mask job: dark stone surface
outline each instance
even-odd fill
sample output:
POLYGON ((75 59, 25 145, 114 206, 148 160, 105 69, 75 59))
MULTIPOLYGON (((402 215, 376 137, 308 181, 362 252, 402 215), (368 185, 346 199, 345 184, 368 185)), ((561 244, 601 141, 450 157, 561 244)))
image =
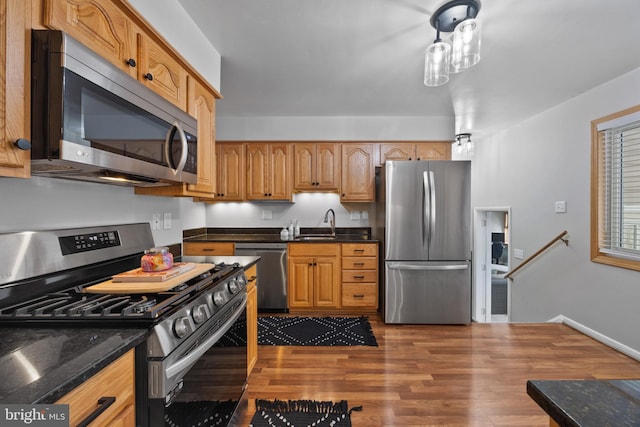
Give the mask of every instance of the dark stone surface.
POLYGON ((640 426, 640 380, 529 380, 527 384, 527 393, 551 418, 561 426, 600 427, 625 427, 640 426))
POLYGON ((148 333, 148 328, 57 328, 3 327, 0 332, 1 336, 0 345, 0 402, 30 404, 54 402, 85 381, 119 357, 145 340, 148 333))
MULTIPOLYGON (((324 242, 325 241, 312 240, 308 241, 302 240, 280 240, 280 234, 281 228, 199 228, 183 231, 183 240, 189 242, 244 242, 267 243, 295 242, 312 243, 324 242)), ((367 227, 347 228, 342 228, 338 227, 336 230, 336 239, 327 240, 327 242, 335 242, 339 243, 350 242, 377 241, 371 237, 371 229, 367 227)), ((318 228, 301 228, 301 234, 329 234, 329 227, 320 227, 318 228)))

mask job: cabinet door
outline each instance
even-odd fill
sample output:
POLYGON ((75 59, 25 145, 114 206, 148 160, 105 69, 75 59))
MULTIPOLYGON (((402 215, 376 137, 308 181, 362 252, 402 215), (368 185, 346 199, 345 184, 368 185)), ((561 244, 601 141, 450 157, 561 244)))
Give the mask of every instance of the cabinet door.
POLYGON ((183 110, 187 111, 187 71, 171 56, 167 53, 166 49, 157 44, 143 34, 138 34, 138 56, 139 60, 138 73, 138 79, 151 89, 176 105, 183 110))
POLYGON ((284 143, 282 144, 272 144, 269 146, 268 159, 268 167, 269 171, 268 176, 269 200, 291 200, 291 181, 290 177, 291 173, 290 160, 290 143, 284 143))
POLYGON ((411 143, 381 143, 380 146, 380 164, 382 165, 388 160, 412 160, 416 158, 415 151, 415 144, 411 143))
POLYGON ((346 202, 360 202, 373 201, 375 198, 375 175, 373 155, 373 144, 342 144, 342 177, 341 184, 342 188, 341 201, 346 202))
POLYGON ((315 189, 316 185, 316 144, 312 143, 307 143, 297 144, 294 145, 294 179, 293 186, 295 191, 306 191, 315 189))
POLYGON ((257 269, 255 264, 245 272, 248 280, 247 287, 247 344, 248 370, 247 374, 250 374, 257 360, 258 354, 258 324, 257 295, 257 269))
POLYGON ((262 144, 253 143, 247 144, 246 151, 246 159, 247 175, 246 196, 248 200, 268 200, 270 197, 270 189, 268 184, 269 180, 269 148, 268 144, 262 144))
POLYGON ((416 157, 420 160, 451 160, 451 142, 442 142, 440 143, 422 143, 416 144, 416 157))
POLYGON ((194 79, 189 79, 188 94, 188 112, 197 119, 198 127, 198 159, 197 172, 198 180, 197 184, 188 184, 187 187, 189 191, 214 195, 215 189, 215 96, 194 79))
POLYGON ((314 303, 315 307, 339 307, 341 299, 340 290, 340 269, 337 257, 316 257, 313 262, 314 274, 314 303))
POLYGON ((244 144, 217 144, 217 179, 216 183, 217 189, 216 194, 216 198, 220 200, 231 201, 240 201, 244 200, 245 190, 244 177, 245 177, 244 154, 244 144))
POLYGON ((326 191, 337 191, 340 187, 340 164, 341 152, 340 154, 341 144, 323 143, 318 143, 316 151, 316 178, 317 188, 326 191))
POLYGON ((27 30, 30 26, 29 20, 30 8, 30 2, 22 0, 3 0, 0 4, 0 65, 0 119, 0 176, 6 176, 26 178, 30 176, 30 150, 19 150, 13 143, 20 138, 29 139, 30 106, 27 71, 25 65, 29 56, 30 36, 27 30))
POLYGON ((314 279, 314 270, 313 265, 314 257, 289 257, 288 264, 288 296, 289 308, 309 308, 314 306, 314 291, 313 287, 314 279))
POLYGON ((64 31, 135 78, 137 77, 137 68, 129 64, 136 64, 137 60, 135 33, 130 20, 113 2, 98 0, 45 0, 44 7, 44 25, 50 28, 64 31))

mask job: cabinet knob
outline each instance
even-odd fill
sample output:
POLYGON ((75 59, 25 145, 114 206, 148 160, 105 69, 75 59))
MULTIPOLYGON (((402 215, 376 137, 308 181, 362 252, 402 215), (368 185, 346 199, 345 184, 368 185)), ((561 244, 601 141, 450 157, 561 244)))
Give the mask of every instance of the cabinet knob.
POLYGON ((15 146, 21 150, 28 150, 31 148, 31 144, 30 141, 24 138, 20 138, 14 142, 14 146, 15 146))
POLYGON ((150 73, 148 73, 144 75, 144 78, 150 81, 154 80, 153 79, 153 75, 150 73))
POLYGON ((125 60, 126 64, 127 64, 131 67, 136 67, 137 64, 136 63, 135 59, 131 58, 129 58, 126 62, 125 60))

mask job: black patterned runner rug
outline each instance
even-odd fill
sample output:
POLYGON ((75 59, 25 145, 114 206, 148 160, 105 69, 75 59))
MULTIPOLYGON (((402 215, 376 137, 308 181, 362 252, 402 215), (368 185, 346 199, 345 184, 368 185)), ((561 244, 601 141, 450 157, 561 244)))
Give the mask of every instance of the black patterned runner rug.
POLYGON ((256 399, 256 410, 249 427, 351 427, 350 413, 355 410, 361 411, 363 407, 356 407, 349 410, 346 399, 335 403, 328 401, 294 400, 285 401, 277 400, 272 401, 256 399))
POLYGON ((377 346, 377 341, 371 329, 371 325, 365 316, 357 317, 298 317, 276 316, 263 316, 258 318, 258 341, 259 345, 289 346, 377 346))

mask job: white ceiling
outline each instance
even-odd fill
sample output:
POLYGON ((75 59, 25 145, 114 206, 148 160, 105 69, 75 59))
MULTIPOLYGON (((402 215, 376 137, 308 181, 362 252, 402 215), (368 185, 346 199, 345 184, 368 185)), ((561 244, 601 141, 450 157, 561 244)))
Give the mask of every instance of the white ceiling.
POLYGON ((446 85, 435 88, 423 86, 424 51, 435 37, 435 31, 428 23, 431 13, 442 4, 439 0, 178 0, 222 56, 221 92, 224 97, 217 105, 217 116, 455 116, 456 132, 469 131, 482 134, 522 120, 640 66, 640 0, 483 0, 478 18, 482 23, 482 58, 478 65, 460 74, 454 74, 446 85))

